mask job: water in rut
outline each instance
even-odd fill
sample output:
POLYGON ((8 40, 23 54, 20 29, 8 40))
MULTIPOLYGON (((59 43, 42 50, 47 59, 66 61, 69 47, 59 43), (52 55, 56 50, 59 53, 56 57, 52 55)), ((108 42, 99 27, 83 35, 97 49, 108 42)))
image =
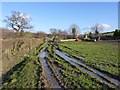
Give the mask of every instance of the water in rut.
MULTIPOLYGON (((42 58, 42 64, 44 68, 44 74, 46 79, 47 79, 49 85, 48 86, 51 86, 49 88, 61 88, 61 86, 58 84, 58 82, 54 76, 52 76, 52 73, 50 67, 48 66, 47 61, 44 58, 46 56, 46 52, 44 51, 40 55, 41 58, 42 58)), ((47 88, 48 88, 48 87, 47 88)))
POLYGON ((65 55, 65 53, 60 52, 62 51, 56 50, 56 54, 58 54, 59 55, 67 61, 76 66, 81 68, 83 72, 85 72, 91 75, 92 76, 93 76, 98 79, 104 83, 106 83, 108 86, 116 88, 119 84, 119 81, 110 77, 109 77, 105 74, 91 67, 86 65, 86 64, 83 63, 78 61, 77 59, 68 57, 69 56, 65 55), (104 78, 105 78, 111 82, 115 84, 113 84, 109 83, 108 81, 104 80, 104 78))

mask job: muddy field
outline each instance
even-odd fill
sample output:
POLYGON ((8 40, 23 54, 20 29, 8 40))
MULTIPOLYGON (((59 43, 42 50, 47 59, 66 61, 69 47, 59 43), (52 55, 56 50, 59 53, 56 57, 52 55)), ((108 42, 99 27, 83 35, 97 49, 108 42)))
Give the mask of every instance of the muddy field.
POLYGON ((120 78, 118 74, 118 57, 117 59, 118 51, 118 43, 114 44, 110 42, 111 43, 97 42, 63 42, 59 43, 51 42, 46 42, 36 47, 35 51, 28 55, 23 58, 22 62, 19 63, 15 70, 5 79, 4 80, 3 84, 3 88, 50 88, 68 88, 75 89, 77 88, 82 90, 83 89, 104 89, 108 90, 112 88, 117 90, 119 88, 120 78))

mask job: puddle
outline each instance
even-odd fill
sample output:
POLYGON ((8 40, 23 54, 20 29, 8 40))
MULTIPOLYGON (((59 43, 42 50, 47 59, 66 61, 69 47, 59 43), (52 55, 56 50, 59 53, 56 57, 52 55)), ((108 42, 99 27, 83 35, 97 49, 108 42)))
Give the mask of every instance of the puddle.
POLYGON ((46 52, 45 51, 47 50, 44 50, 40 55, 41 58, 44 58, 46 56, 46 52))
POLYGON ((44 69, 44 74, 47 79, 51 85, 52 88, 61 88, 61 86, 59 86, 59 84, 54 76, 52 76, 52 73, 50 67, 48 65, 46 60, 44 59, 46 55, 46 50, 44 50, 40 55, 40 56, 42 59, 42 64, 45 70, 44 69))
POLYGON ((83 70, 83 72, 89 73, 88 74, 90 74, 92 76, 98 79, 103 82, 105 83, 109 86, 111 87, 116 87, 116 86, 119 86, 119 84, 118 83, 120 82, 117 80, 107 76, 107 75, 91 67, 86 65, 86 64, 83 63, 78 61, 77 59, 74 58, 71 58, 69 57, 60 51, 62 51, 56 50, 56 54, 60 55, 60 56, 66 60, 66 61, 69 61, 72 64, 78 67, 80 67, 83 70), (114 83, 115 85, 111 84, 105 80, 103 78, 105 78, 111 82, 114 83), (102 78, 102 77, 104 77, 102 78), (116 86, 115 85, 116 85, 116 86))

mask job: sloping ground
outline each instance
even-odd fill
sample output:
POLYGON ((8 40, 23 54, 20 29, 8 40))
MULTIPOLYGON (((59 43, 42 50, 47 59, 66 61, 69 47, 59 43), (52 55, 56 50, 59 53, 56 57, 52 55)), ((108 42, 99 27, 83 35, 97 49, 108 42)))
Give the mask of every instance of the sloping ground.
POLYGON ((44 47, 45 44, 43 44, 39 45, 39 46, 35 48, 34 52, 29 54, 24 55, 24 58, 23 56, 21 62, 17 64, 12 68, 5 74, 3 76, 3 88, 1 89, 10 88, 41 88, 45 85, 41 85, 43 84, 42 80, 43 82, 42 77, 42 68, 39 57, 40 50, 44 47))
POLYGON ((2 73, 4 74, 11 68, 22 60, 21 57, 22 57, 26 54, 30 53, 34 53, 33 52, 38 45, 42 43, 42 39, 38 39, 30 38, 32 39, 26 38, 18 38, 14 39, 6 39, 4 40, 3 38, 2 43, 2 73))

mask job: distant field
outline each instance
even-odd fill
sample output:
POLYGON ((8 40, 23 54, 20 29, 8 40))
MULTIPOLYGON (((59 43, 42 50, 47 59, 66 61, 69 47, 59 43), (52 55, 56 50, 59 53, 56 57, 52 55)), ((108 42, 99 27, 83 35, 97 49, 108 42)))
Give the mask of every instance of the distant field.
POLYGON ((64 51, 69 53, 70 54, 75 56, 79 58, 80 56, 85 58, 83 59, 82 60, 82 61, 88 64, 101 69, 102 70, 106 71, 115 75, 118 75, 118 42, 65 42, 61 43, 58 43, 63 46, 60 48, 64 48, 62 47, 65 46, 71 48, 72 50, 69 50, 70 49, 65 48, 63 49, 64 51), (82 54, 76 53, 75 53, 72 51, 73 50, 79 51, 82 54))

